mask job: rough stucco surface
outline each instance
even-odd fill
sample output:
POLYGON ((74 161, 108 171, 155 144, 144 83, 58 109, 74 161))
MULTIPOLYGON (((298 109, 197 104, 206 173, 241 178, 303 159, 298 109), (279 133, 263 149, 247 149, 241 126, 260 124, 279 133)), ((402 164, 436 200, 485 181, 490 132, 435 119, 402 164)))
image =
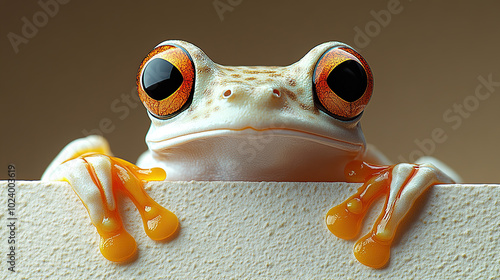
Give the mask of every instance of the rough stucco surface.
MULTIPOLYGON (((2 190, 0 211, 2 244, 2 278, 53 279, 155 279, 168 277, 176 279, 213 278, 238 279, 255 278, 274 279, 385 279, 389 278, 400 279, 491 279, 500 277, 500 185, 446 185, 434 186, 415 205, 418 210, 411 213, 401 226, 391 253, 391 261, 387 267, 377 270, 366 267, 357 262, 352 253, 354 241, 340 240, 327 231, 324 221, 325 213, 333 206, 351 195, 358 185, 339 183, 159 182, 149 183, 146 190, 158 202, 175 213, 182 223, 178 237, 169 242, 154 242, 145 235, 139 215, 129 199, 122 198, 121 209, 126 227, 138 243, 138 254, 136 260, 127 264, 115 264, 104 259, 98 249, 99 238, 77 196, 66 183, 17 182, 16 274, 9 272, 6 263, 7 237, 7 184, 4 180, 0 185, 2 190)), ((363 235, 369 230, 381 201, 364 224, 363 235)))

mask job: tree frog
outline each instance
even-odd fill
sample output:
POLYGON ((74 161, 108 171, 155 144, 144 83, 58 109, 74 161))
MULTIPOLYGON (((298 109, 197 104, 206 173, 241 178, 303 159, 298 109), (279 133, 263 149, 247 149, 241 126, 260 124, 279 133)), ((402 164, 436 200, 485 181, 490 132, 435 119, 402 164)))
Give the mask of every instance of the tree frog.
POLYGON ((99 136, 91 136, 73 141, 64 148, 45 171, 42 180, 60 180, 69 182, 88 210, 91 220, 101 237, 100 249, 103 255, 111 261, 125 261, 133 256, 137 246, 133 237, 124 230, 116 205, 115 191, 122 190, 134 201, 142 216, 146 233, 154 240, 172 238, 180 227, 176 215, 161 206, 148 196, 142 186, 143 182, 152 180, 257 181, 345 181, 363 183, 357 192, 343 203, 325 212, 326 228, 340 238, 351 239, 357 236, 363 218, 372 202, 381 195, 386 197, 385 205, 371 232, 360 239, 354 247, 354 254, 361 263, 376 268, 384 266, 389 259, 390 247, 398 225, 418 197, 430 186, 439 183, 454 183, 453 173, 443 172, 439 162, 414 164, 401 163, 393 165, 373 147, 366 144, 360 125, 360 120, 373 92, 373 76, 367 61, 350 46, 339 42, 327 42, 315 47, 296 63, 282 67, 233 67, 216 64, 201 50, 187 41, 169 40, 158 45, 144 58, 137 75, 137 87, 139 96, 152 122, 146 140, 149 149, 139 158, 137 166, 112 156, 106 140, 99 136))

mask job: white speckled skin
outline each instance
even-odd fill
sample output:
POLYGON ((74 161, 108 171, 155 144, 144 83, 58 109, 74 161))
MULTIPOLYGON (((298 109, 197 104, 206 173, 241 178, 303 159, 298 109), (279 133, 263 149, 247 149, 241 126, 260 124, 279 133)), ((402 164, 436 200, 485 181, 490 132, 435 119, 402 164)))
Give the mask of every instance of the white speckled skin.
POLYGON ((338 42, 328 42, 315 47, 299 61, 289 66, 281 67, 232 67, 219 65, 210 60, 204 52, 192 44, 181 41, 165 41, 157 46, 172 44, 181 46, 192 56, 196 71, 193 101, 189 108, 171 119, 159 119, 150 114, 151 126, 146 138, 149 150, 138 162, 139 166, 150 167, 159 166, 166 170, 169 180, 295 181, 338 181, 344 179, 343 166, 352 159, 363 154, 365 142, 359 123, 360 117, 348 122, 338 120, 319 110, 313 101, 313 91, 312 78, 315 66, 320 56, 327 50, 333 47, 347 46, 338 42))

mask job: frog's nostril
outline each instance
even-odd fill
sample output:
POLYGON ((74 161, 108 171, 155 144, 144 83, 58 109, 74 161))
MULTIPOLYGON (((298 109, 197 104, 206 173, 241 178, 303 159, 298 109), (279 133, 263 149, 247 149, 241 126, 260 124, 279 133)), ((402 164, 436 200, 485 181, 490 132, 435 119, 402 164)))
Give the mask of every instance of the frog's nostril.
POLYGON ((232 96, 232 91, 230 90, 226 90, 223 94, 223 98, 228 98, 232 96))
POLYGON ((275 89, 273 91, 273 96, 277 97, 281 97, 281 94, 279 90, 275 89))

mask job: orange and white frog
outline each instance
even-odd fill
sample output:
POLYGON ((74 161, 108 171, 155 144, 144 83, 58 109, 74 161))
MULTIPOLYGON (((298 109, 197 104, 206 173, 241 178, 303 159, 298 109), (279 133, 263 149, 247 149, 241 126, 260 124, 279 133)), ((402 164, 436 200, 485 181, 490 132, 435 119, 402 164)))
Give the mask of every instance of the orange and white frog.
POLYGON ((363 183, 357 192, 343 203, 327 211, 325 222, 328 229, 339 238, 351 239, 357 236, 363 218, 372 202, 381 195, 386 197, 385 205, 371 232, 360 239, 354 247, 355 257, 364 264, 376 268, 384 266, 389 259, 390 247, 398 225, 420 195, 432 185, 440 183, 453 183, 456 175, 444 165, 438 169, 439 162, 412 164, 402 163, 393 165, 373 147, 366 144, 360 125, 360 120, 373 92, 373 75, 365 59, 351 47, 339 42, 328 42, 315 47, 296 63, 282 67, 232 67, 216 64, 201 50, 188 42, 171 40, 157 45, 141 63, 137 76, 138 94, 152 122, 146 140, 149 149, 138 159, 137 166, 112 156, 106 140, 99 136, 91 136, 73 141, 61 151, 44 173, 42 180, 60 180, 69 182, 88 210, 91 220, 101 237, 100 249, 103 255, 111 261, 124 261, 133 257, 137 246, 134 238, 124 230, 117 208, 115 193, 121 189, 133 200, 142 216, 146 233, 155 241, 173 237, 180 227, 177 217, 150 198, 142 187, 143 182, 152 180, 253 181, 345 181, 363 183))

